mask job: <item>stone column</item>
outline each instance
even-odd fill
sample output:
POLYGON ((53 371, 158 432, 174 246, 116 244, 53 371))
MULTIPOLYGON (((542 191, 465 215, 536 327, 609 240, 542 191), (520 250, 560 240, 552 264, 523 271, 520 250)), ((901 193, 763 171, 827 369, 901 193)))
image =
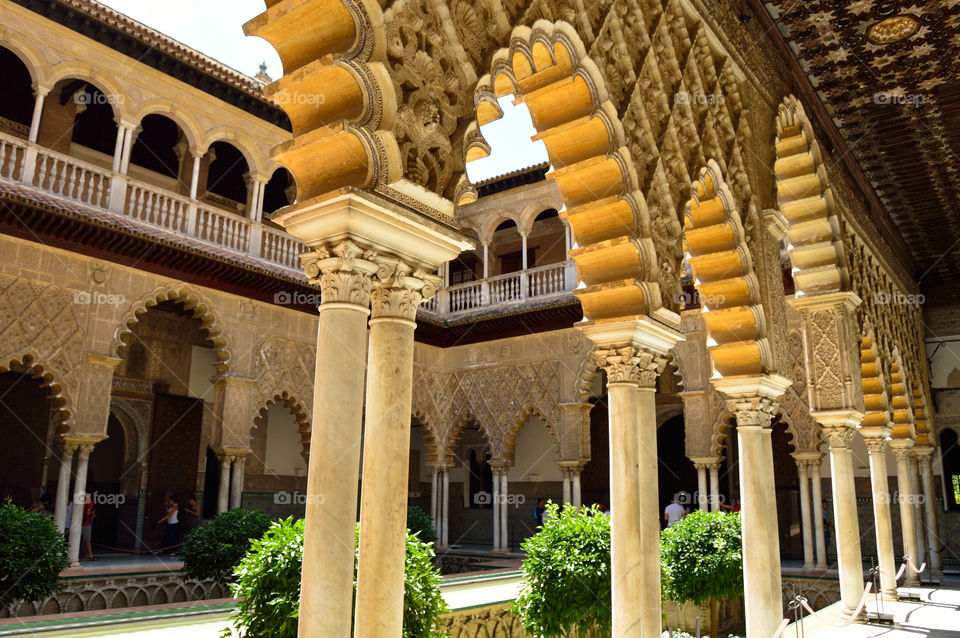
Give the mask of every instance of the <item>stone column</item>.
POLYGON ((572 483, 572 492, 573 504, 575 508, 580 508, 582 504, 581 483, 581 469, 579 467, 571 469, 572 483))
POLYGON ((403 611, 403 589, 405 554, 405 541, 413 371, 414 334, 416 311, 422 300, 434 296, 440 278, 420 271, 412 275, 413 268, 400 261, 384 259, 381 263, 372 292, 365 415, 359 555, 357 581, 355 635, 392 637, 401 635, 403 611))
POLYGON ((83 511, 85 502, 86 484, 89 458, 96 441, 90 440, 78 445, 76 475, 73 496, 73 503, 69 539, 68 557, 72 567, 78 567, 81 538, 83 511))
POLYGON ((928 555, 931 577, 935 582, 939 582, 942 577, 942 566, 940 552, 941 542, 939 538, 934 487, 934 479, 931 461, 934 448, 927 446, 913 448, 919 461, 923 492, 923 506, 926 524, 926 537, 928 545, 928 555))
POLYGON ((894 551, 890 510, 890 499, 887 468, 887 447, 886 436, 890 433, 881 431, 869 437, 874 432, 863 429, 865 440, 869 453, 872 494, 880 576, 880 588, 884 599, 897 600, 896 574, 898 569, 894 551))
POLYGON ((822 458, 818 455, 816 459, 810 460, 810 469, 812 488, 814 528, 815 532, 817 564, 815 565, 820 569, 827 569, 828 565, 826 541, 822 508, 822 489, 821 468, 822 458))
MULTIPOLYGON (((824 425, 821 436, 829 442, 831 473, 831 482, 834 507, 834 521, 837 545, 837 556, 843 618, 851 618, 857 607, 863 591, 863 567, 861 551, 851 447, 856 430, 854 426, 831 421, 837 425, 828 425, 822 415, 815 415, 824 425)), ((848 418, 841 415, 841 419, 848 418)))
POLYGON ((905 587, 915 587, 919 585, 918 575, 915 567, 920 567, 914 554, 917 547, 914 516, 914 509, 911 503, 910 478, 910 459, 912 455, 910 448, 913 444, 913 440, 893 439, 890 444, 893 449, 897 462, 898 492, 898 500, 901 523, 902 545, 905 559, 907 563, 905 587))
POLYGON ((809 464, 807 460, 794 456, 798 470, 800 485, 801 524, 802 532, 804 564, 803 569, 810 569, 814 567, 813 544, 813 538, 811 521, 810 498, 809 464))
POLYGON ((134 135, 134 129, 138 127, 135 125, 128 125, 124 132, 124 139, 119 170, 123 175, 127 175, 129 167, 130 159, 133 145, 135 140, 134 135))
POLYGON ((434 531, 438 538, 439 539, 441 533, 438 515, 438 504, 439 500, 438 485, 439 468, 435 467, 431 467, 431 505, 430 514, 434 527, 434 531))
POLYGON ((597 365, 606 372, 609 408, 610 447, 612 638, 640 637, 649 638, 659 637, 661 632, 661 602, 655 388, 657 378, 665 366, 667 354, 681 338, 679 317, 662 312, 658 319, 643 317, 633 320, 585 325, 582 330, 599 348, 592 353, 597 365))
POLYGON ((783 617, 778 528, 770 422, 778 409, 775 400, 789 384, 788 380, 776 377, 762 384, 756 389, 748 388, 738 391, 719 384, 723 379, 717 380, 717 389, 728 396, 727 407, 736 417, 738 435, 742 538, 744 548, 749 548, 743 555, 744 591, 746 630, 749 636, 773 636, 783 617))
POLYGON ((29 143, 36 143, 38 136, 44 101, 46 96, 49 92, 50 88, 37 85, 34 87, 35 101, 28 138, 29 143))
POLYGON ((568 468, 561 466, 562 482, 562 493, 563 505, 566 505, 572 502, 571 491, 571 477, 568 468))
POLYGON ((238 455, 234 457, 232 471, 230 497, 230 509, 242 508, 242 496, 244 477, 244 468, 246 457, 245 455, 238 455))
POLYGON ((500 534, 500 509, 498 505, 500 497, 500 484, 499 475, 500 469, 497 467, 492 467, 492 493, 491 497, 493 534, 492 549, 494 552, 498 551, 501 545, 500 534))
POLYGON ((221 464, 218 490, 217 513, 219 514, 227 511, 229 507, 231 468, 234 461, 234 457, 221 452, 218 456, 221 464))
POLYGON ((509 500, 508 481, 508 467, 501 468, 501 487, 500 492, 501 496, 500 509, 500 535, 501 545, 500 550, 503 552, 509 552, 508 513, 509 500))
POLYGON ((910 497, 909 501, 913 508, 916 533, 916 547, 917 557, 915 563, 919 569, 927 559, 927 551, 926 532, 924 528, 924 518, 920 495, 922 490, 920 476, 918 459, 915 447, 911 449, 911 454, 909 463, 910 469, 910 489, 909 493, 910 497))
POLYGON ((521 251, 522 253, 521 258, 520 293, 521 299, 526 299, 528 295, 528 277, 526 272, 528 269, 528 256, 527 251, 528 237, 527 233, 521 233, 521 251))
POLYGON ((707 470, 707 464, 700 462, 694 461, 694 466, 697 472, 698 479, 697 503, 700 510, 706 512, 709 510, 709 500, 707 470))
POLYGON ((709 474, 710 496, 711 511, 720 511, 720 502, 719 475, 720 461, 714 461, 708 465, 709 474))
POLYGON ((63 437, 63 451, 61 455, 61 465, 58 478, 55 506, 55 525, 58 531, 63 533, 65 529, 66 514, 73 461, 74 454, 78 444, 63 437))
POLYGON ((449 508, 449 466, 444 466, 442 473, 442 498, 441 502, 442 508, 442 532, 439 539, 441 547, 449 548, 449 518, 448 514, 449 508))
POLYGON ((377 266, 367 259, 367 253, 348 240, 331 247, 320 245, 301 257, 307 276, 321 287, 322 302, 319 308, 312 437, 309 454, 299 632, 300 638, 327 638, 351 635, 353 602, 354 550, 367 346, 367 321, 372 278, 377 266))
POLYGON ((123 149, 127 134, 129 130, 126 124, 122 122, 118 122, 117 135, 115 143, 115 147, 112 159, 112 171, 115 173, 120 171, 121 164, 123 156, 123 149))
MULTIPOLYGON (((191 149, 192 160, 193 158, 192 165, 191 180, 189 194, 190 200, 195 200, 197 196, 201 160, 203 156, 203 153, 197 150, 191 149)), ((192 232, 193 228, 189 228, 190 232, 192 232)))

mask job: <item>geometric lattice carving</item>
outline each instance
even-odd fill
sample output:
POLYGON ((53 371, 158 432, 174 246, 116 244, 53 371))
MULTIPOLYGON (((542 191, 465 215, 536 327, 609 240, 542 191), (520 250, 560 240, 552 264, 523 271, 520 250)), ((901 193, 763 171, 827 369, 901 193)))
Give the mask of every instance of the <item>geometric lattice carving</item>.
POLYGON ((41 378, 50 389, 49 396, 56 401, 65 425, 72 426, 76 411, 75 400, 79 384, 78 374, 83 359, 84 337, 79 315, 90 306, 80 303, 74 292, 55 285, 47 285, 21 278, 0 277, 0 372, 15 368, 26 368, 26 372, 41 378))
POLYGON ((251 424, 260 417, 263 410, 271 403, 280 402, 286 404, 297 423, 305 453, 309 450, 313 402, 314 378, 314 369, 316 362, 316 348, 310 344, 288 340, 273 336, 268 336, 256 348, 255 372, 256 380, 254 402, 254 413, 250 420, 251 424))

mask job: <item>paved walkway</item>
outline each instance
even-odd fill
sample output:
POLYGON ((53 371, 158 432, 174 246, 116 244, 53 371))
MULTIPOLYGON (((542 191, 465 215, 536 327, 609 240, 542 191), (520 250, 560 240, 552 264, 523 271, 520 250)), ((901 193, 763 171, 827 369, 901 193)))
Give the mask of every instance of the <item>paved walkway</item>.
MULTIPOLYGON (((782 638, 878 638, 960 638, 960 591, 934 588, 916 588, 910 591, 920 596, 920 601, 883 602, 883 612, 894 615, 893 624, 856 623, 845 625, 839 622, 839 604, 833 605, 818 613, 821 618, 812 617, 805 619, 802 628, 792 625, 785 630, 782 638)), ((867 605, 868 611, 876 611, 878 605, 872 602, 867 605)), ((901 595, 907 590, 901 589, 901 595)))

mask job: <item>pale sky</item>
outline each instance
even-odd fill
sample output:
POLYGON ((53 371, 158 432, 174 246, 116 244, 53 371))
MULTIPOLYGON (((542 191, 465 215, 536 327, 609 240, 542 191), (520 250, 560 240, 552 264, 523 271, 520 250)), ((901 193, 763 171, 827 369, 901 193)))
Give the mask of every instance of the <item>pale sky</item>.
MULTIPOLYGON (((242 24, 266 10, 263 0, 99 0, 105 4, 251 77, 257 73, 261 61, 267 62, 267 73, 275 80, 282 76, 283 71, 279 56, 267 42, 259 38, 244 36, 242 24)), ((472 162, 467 167, 468 177, 474 182, 547 161, 547 152, 542 142, 531 142, 530 137, 535 133, 526 105, 512 106, 513 95, 498 100, 505 116, 481 128, 492 150, 490 157, 472 162)))

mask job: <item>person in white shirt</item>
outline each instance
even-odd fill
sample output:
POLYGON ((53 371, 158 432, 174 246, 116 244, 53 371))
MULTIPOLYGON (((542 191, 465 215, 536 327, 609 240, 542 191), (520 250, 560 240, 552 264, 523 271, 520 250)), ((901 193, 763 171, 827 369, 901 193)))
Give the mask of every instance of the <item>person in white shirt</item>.
POLYGON ((671 503, 665 509, 663 518, 667 525, 667 527, 671 527, 680 521, 687 514, 686 510, 678 501, 675 496, 671 503))

